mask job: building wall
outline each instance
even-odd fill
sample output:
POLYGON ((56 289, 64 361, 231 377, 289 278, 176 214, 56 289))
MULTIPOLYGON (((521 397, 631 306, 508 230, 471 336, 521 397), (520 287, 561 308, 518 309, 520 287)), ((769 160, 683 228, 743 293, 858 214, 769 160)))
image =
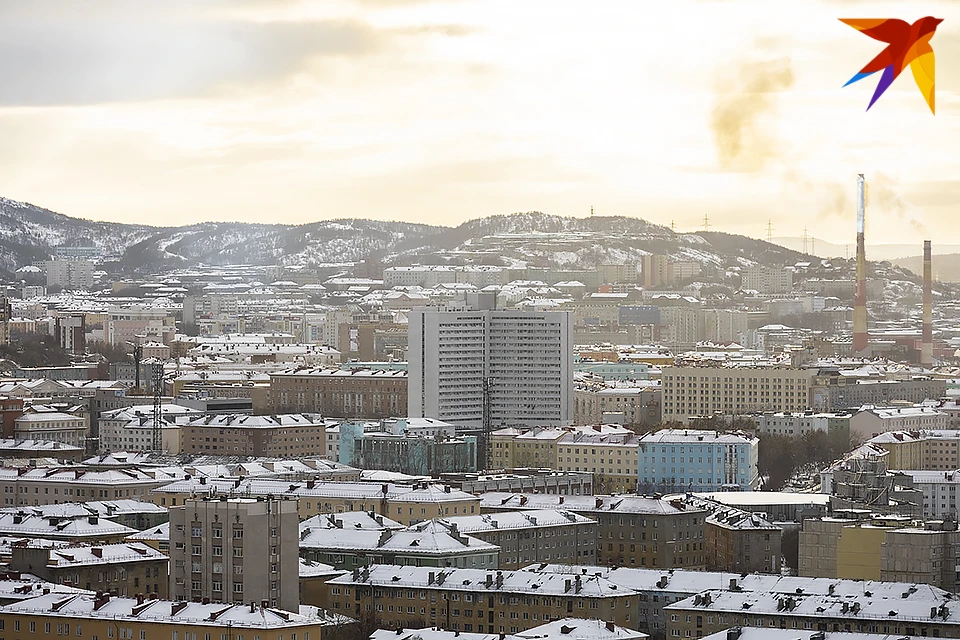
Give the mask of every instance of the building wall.
POLYGON ((584 522, 558 526, 540 527, 533 525, 522 530, 497 530, 470 532, 469 535, 500 547, 499 568, 503 570, 518 570, 535 563, 579 564, 590 565, 596 562, 597 522, 584 522))
POLYGON ((282 457, 293 458, 326 455, 325 428, 324 424, 285 426, 244 428, 240 425, 228 426, 221 424, 204 425, 198 422, 184 424, 181 428, 182 451, 186 453, 212 455, 237 455, 261 457, 282 457))
MULTIPOLYGON (((134 596, 141 593, 166 599, 168 592, 168 559, 131 560, 124 562, 105 562, 101 564, 72 566, 51 566, 48 558, 58 559, 58 553, 70 554, 70 548, 59 550, 43 548, 13 547, 9 566, 11 570, 29 573, 56 584, 67 584, 76 588, 108 593, 120 596, 134 596)), ((131 557, 137 553, 131 549, 131 557)))
POLYGON ((705 528, 706 548, 708 552, 707 570, 745 573, 779 573, 781 553, 781 531, 746 529, 721 526, 708 520, 705 528))
POLYGON ((294 373, 271 374, 270 403, 272 413, 298 413, 302 412, 319 413, 326 416, 366 419, 378 419, 387 417, 407 415, 407 376, 405 372, 371 372, 359 371, 353 375, 345 376, 338 370, 307 370, 294 373))
POLYGON ((837 578, 846 579, 880 580, 880 547, 888 531, 884 528, 865 526, 844 526, 840 532, 840 537, 836 544, 837 564, 837 578))
POLYGON ((727 414, 754 411, 770 411, 799 412, 807 409, 809 388, 814 372, 810 370, 792 369, 768 369, 748 368, 736 369, 709 367, 664 367, 661 377, 663 392, 663 420, 687 423, 692 416, 707 416, 719 413, 727 414))
POLYGON ((225 501, 215 500, 189 500, 184 507, 170 509, 171 596, 175 599, 209 598, 213 601, 242 603, 266 601, 287 611, 297 611, 299 606, 299 569, 298 548, 299 532, 296 502, 284 500, 234 500, 225 501))

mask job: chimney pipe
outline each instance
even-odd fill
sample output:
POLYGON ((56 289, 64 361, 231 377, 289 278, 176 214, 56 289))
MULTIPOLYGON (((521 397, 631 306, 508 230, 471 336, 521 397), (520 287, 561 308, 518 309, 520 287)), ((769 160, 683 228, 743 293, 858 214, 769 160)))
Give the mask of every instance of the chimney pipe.
POLYGON ((857 210, 856 285, 854 301, 853 336, 852 352, 854 356, 859 355, 866 350, 868 342, 867 323, 865 238, 865 180, 863 174, 858 174, 857 181, 857 210))
POLYGON ((932 314, 932 258, 931 241, 925 240, 923 247, 923 282, 922 305, 922 339, 920 365, 925 368, 932 368, 933 364, 932 314))

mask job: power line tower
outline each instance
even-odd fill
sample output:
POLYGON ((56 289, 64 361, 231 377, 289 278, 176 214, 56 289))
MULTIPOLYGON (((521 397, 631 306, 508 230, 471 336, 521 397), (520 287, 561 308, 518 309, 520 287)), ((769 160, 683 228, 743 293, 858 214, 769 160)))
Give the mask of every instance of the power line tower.
POLYGON ((709 219, 707 214, 705 214, 703 219, 704 231, 707 232, 709 231, 709 219))
POLYGON ((767 235, 766 233, 766 238, 768 243, 772 243, 773 231, 772 220, 768 219, 768 223, 766 229, 767 235))
POLYGON ((595 214, 594 208, 591 204, 590 211, 590 217, 593 217, 595 214))
POLYGON ((162 414, 162 405, 164 374, 164 368, 162 360, 158 360, 154 363, 152 372, 153 394, 153 410, 152 447, 154 451, 158 451, 162 450, 161 426, 162 414))
POLYGON ((671 226, 670 224, 671 231, 675 233, 675 221, 673 220, 671 220, 671 226))
POLYGON ((808 256, 808 246, 809 238, 807 228, 805 225, 802 238, 803 248, 803 253, 808 256))

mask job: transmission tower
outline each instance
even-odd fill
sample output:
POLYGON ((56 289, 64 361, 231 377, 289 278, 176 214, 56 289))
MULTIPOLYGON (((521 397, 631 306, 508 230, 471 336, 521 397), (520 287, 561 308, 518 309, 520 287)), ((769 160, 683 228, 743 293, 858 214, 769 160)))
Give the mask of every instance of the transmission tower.
POLYGON ((163 362, 159 358, 153 366, 153 427, 152 431, 153 447, 153 451, 160 451, 162 447, 161 429, 164 370, 163 362))
POLYGON ((593 217, 595 214, 594 208, 591 204, 590 211, 590 217, 593 217))
POLYGON ((808 246, 809 238, 807 228, 805 225, 802 238, 803 246, 803 253, 808 256, 808 246))
POLYGON ((704 227, 704 231, 707 232, 709 231, 709 219, 707 214, 705 214, 704 217, 703 223, 704 227))
POLYGON ((767 241, 768 243, 772 243, 772 235, 773 231, 772 220, 768 219, 768 222, 766 230, 767 232, 767 241))

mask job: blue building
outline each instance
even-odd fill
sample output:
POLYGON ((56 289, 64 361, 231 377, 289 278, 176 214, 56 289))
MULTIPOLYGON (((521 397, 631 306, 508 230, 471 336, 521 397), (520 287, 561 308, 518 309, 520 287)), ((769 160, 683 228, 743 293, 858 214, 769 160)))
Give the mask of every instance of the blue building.
POLYGON ((725 432, 685 429, 664 429, 641 437, 639 442, 638 469, 639 488, 641 493, 659 492, 664 493, 722 491, 753 491, 759 483, 758 462, 758 439, 751 434, 740 432, 725 432))

